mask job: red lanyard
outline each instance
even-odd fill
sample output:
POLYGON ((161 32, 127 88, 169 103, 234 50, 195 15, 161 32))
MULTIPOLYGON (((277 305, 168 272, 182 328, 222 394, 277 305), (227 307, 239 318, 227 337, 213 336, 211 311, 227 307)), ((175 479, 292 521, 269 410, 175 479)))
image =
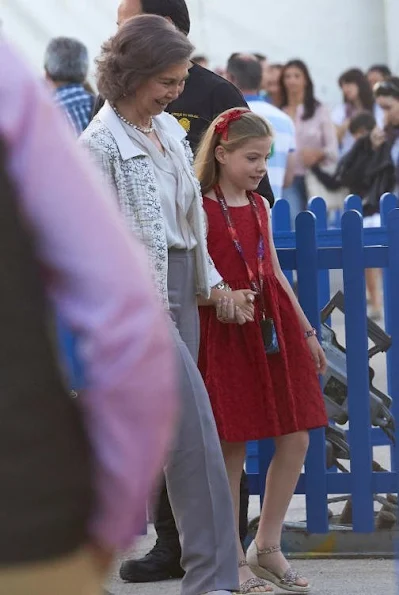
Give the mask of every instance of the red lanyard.
POLYGON ((263 235, 261 218, 259 208, 255 198, 252 192, 247 192, 247 196, 253 210, 258 225, 259 233, 259 241, 257 250, 258 272, 257 277, 246 260, 242 246, 235 226, 233 221, 226 201, 220 186, 216 185, 214 188, 215 194, 219 203, 226 222, 227 227, 234 246, 241 257, 245 265, 252 290, 259 294, 262 306, 262 315, 264 319, 266 315, 266 310, 264 300, 263 291, 265 275, 265 240, 263 235))

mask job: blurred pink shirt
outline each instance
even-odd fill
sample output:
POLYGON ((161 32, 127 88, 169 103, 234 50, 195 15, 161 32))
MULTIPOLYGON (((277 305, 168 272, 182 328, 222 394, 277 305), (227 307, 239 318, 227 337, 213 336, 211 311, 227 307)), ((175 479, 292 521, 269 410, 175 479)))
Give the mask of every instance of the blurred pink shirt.
POLYGON ((166 317, 151 281, 144 249, 128 232, 117 210, 116 200, 103 192, 93 172, 44 86, 32 75, 23 61, 7 43, 0 41, 0 134, 5 140, 9 156, 9 169, 19 192, 21 212, 36 242, 37 257, 43 268, 47 293, 53 305, 79 340, 79 354, 85 371, 86 389, 79 399, 95 458, 96 504, 90 529, 92 539, 105 548, 126 549, 142 527, 147 499, 163 463, 173 432, 176 410, 175 362, 166 317))
POLYGON ((338 143, 336 131, 329 109, 323 105, 319 105, 316 109, 313 117, 307 120, 303 120, 304 106, 298 106, 296 117, 294 122, 296 134, 296 158, 295 175, 300 176, 304 176, 307 171, 301 159, 301 151, 304 149, 317 149, 324 150, 326 155, 325 161, 320 164, 321 166, 332 167, 337 164, 338 158, 338 143))

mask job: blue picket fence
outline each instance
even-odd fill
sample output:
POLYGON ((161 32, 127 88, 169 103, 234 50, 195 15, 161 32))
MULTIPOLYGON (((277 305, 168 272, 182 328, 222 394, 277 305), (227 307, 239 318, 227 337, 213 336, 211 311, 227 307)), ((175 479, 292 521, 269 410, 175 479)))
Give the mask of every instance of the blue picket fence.
MULTIPOLYGON (((291 230, 289 204, 285 201, 278 201, 273 210, 273 232, 280 262, 285 273, 291 281, 296 270, 299 300, 307 316, 320 335, 320 312, 331 298, 330 270, 342 270, 345 299, 345 338, 346 342, 349 422, 348 439, 350 446, 351 468, 349 473, 339 473, 334 469, 328 470, 326 464, 325 430, 311 431, 311 441, 304 472, 300 477, 296 494, 306 494, 307 528, 310 533, 327 533, 329 529, 328 510, 328 495, 350 494, 352 498, 354 532, 369 533, 374 531, 374 494, 398 493, 399 448, 391 448, 391 471, 377 473, 372 471, 373 445, 387 443, 380 430, 371 427, 369 395, 369 372, 366 293, 364 272, 367 267, 383 269, 384 290, 385 327, 393 341, 387 355, 387 381, 388 391, 393 400, 392 410, 395 419, 399 420, 399 375, 397 371, 399 364, 399 211, 397 197, 389 193, 381 199, 382 227, 373 229, 363 229, 361 201, 358 196, 347 197, 340 229, 328 229, 326 205, 320 197, 311 200, 308 211, 297 216, 295 232, 291 230)), ((263 498, 265 477, 273 452, 273 444, 270 439, 248 444, 247 470, 251 494, 258 494, 263 498)), ((395 444, 399 444, 399 428, 397 423, 395 444)))
MULTIPOLYGON (((320 335, 320 311, 331 298, 330 270, 342 270, 344 283, 348 394, 350 426, 348 431, 351 455, 351 469, 349 473, 341 473, 326 468, 326 447, 324 430, 313 431, 304 473, 300 477, 296 493, 306 495, 307 527, 310 533, 327 533, 329 529, 328 512, 328 495, 350 494, 352 498, 354 532, 367 533, 374 531, 374 494, 398 493, 399 447, 391 449, 391 472, 372 472, 372 449, 374 445, 387 443, 381 431, 371 427, 369 404, 369 370, 367 328, 367 308, 364 272, 365 268, 383 268, 385 323, 386 331, 392 336, 392 345, 387 355, 387 381, 388 391, 393 400, 393 412, 395 419, 399 420, 399 374, 395 372, 399 365, 399 214, 398 201, 394 195, 388 194, 381 199, 382 227, 377 229, 363 229, 360 198, 353 196, 347 198, 340 229, 328 229, 326 205, 321 198, 312 199, 308 211, 298 215, 295 232, 291 230, 289 204, 283 200, 277 202, 273 210, 273 232, 280 262, 288 278, 292 281, 294 271, 297 276, 299 299, 306 314, 320 335)), ((273 453, 273 444, 270 439, 248 444, 247 470, 251 494, 263 496, 265 476, 273 453)), ((83 374, 75 356, 74 342, 70 334, 60 327, 61 341, 73 388, 79 389, 84 385, 83 374)), ((396 444, 399 444, 399 423, 396 432, 396 444)))

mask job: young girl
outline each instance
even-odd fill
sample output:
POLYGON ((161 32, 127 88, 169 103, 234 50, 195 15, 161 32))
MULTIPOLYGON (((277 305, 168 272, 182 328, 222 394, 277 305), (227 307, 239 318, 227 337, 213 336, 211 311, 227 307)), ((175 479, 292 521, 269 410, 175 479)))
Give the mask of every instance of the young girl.
POLYGON ((309 583, 290 567, 280 549, 283 522, 303 465, 308 446, 308 430, 327 425, 327 418, 317 376, 325 372, 326 358, 314 332, 280 267, 272 237, 269 206, 263 198, 254 192, 266 171, 266 161, 270 153, 273 139, 270 125, 260 117, 243 108, 229 110, 216 119, 204 137, 196 159, 197 174, 202 186, 209 228, 208 239, 209 251, 219 272, 232 289, 247 288, 256 292, 255 321, 241 327, 221 324, 212 308, 201 307, 201 343, 199 364, 210 396, 221 440, 238 523, 240 480, 245 459, 245 441, 274 437, 275 453, 266 478, 266 492, 257 535, 248 552, 246 562, 237 531, 237 545, 239 552, 241 593, 265 593, 271 590, 265 581, 257 581, 253 575, 267 580, 288 591, 304 593, 310 590, 309 583))

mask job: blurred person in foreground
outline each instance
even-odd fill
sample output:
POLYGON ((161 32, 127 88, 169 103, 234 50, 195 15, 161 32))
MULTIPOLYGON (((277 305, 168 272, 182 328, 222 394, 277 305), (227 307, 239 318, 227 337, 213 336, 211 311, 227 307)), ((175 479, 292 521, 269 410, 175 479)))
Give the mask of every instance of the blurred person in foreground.
POLYGON ((260 93, 260 88, 262 81, 262 68, 258 61, 251 55, 240 54, 229 59, 227 70, 229 80, 239 88, 252 111, 269 122, 273 128, 274 138, 271 154, 268 160, 268 173, 273 192, 276 199, 282 198, 282 189, 291 186, 294 177, 295 161, 295 128, 291 119, 283 111, 264 101, 260 93))
MULTIPOLYGON (((254 295, 252 291, 230 291, 217 271, 208 255, 202 197, 192 167, 192 153, 184 130, 165 109, 183 91, 188 72, 193 47, 186 37, 164 18, 153 15, 143 15, 130 19, 120 26, 116 35, 105 43, 97 63, 97 80, 99 91, 107 101, 79 140, 91 154, 106 182, 116 189, 120 207, 129 228, 140 237, 147 249, 151 261, 156 290, 174 322, 174 340, 181 364, 182 416, 175 447, 165 468, 167 489, 182 547, 181 565, 186 572, 182 584, 182 594, 187 595, 201 595, 205 593, 226 593, 238 588, 238 564, 234 547, 234 522, 231 498, 219 440, 207 392, 197 366, 199 342, 198 299, 204 305, 216 308, 219 321, 244 324, 253 321, 254 295)), ((121 566, 121 579, 134 582, 138 573, 132 573, 131 562, 121 566)), ((155 579, 149 572, 144 578, 155 579)))
POLYGON ((1 378, 0 467, 2 486, 0 493, 0 593, 10 595, 97 595, 115 552, 128 548, 142 527, 147 501, 160 471, 173 433, 176 409, 175 366, 167 322, 153 292, 145 252, 126 230, 111 196, 104 193, 48 94, 9 45, 0 43, 0 136, 1 140, 0 187, 2 206, 0 221, 0 271, 4 278, 0 311, 3 347, 0 357, 1 378), (68 396, 48 329, 52 308, 77 335, 79 354, 85 369, 85 389, 75 401, 68 396))
POLYGON ((65 37, 58 37, 51 40, 45 52, 44 67, 46 79, 55 89, 54 96, 57 103, 66 113, 71 124, 77 135, 81 134, 90 122, 95 96, 90 92, 86 82, 89 68, 89 58, 88 51, 85 45, 76 39, 65 37))

